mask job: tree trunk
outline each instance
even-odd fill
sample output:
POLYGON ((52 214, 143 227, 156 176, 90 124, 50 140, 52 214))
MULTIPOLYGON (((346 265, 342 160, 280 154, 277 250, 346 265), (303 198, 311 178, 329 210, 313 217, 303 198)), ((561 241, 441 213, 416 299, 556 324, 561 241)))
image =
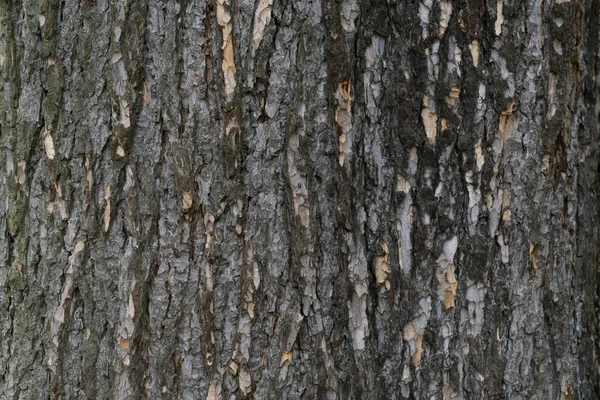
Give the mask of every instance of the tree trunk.
POLYGON ((599 87, 600 0, 387 0, 0 0, 0 253, 0 391, 2 399, 236 399, 360 399, 587 399, 600 398, 598 330, 599 87))

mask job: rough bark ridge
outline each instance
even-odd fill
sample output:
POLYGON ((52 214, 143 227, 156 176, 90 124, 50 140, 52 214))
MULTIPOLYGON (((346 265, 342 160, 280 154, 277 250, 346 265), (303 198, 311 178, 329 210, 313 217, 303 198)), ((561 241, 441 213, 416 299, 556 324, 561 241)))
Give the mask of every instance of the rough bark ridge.
POLYGON ((598 358, 599 95, 600 0, 424 0, 420 1, 344 0, 1 0, 0 5, 0 257, 0 397, 8 399, 61 398, 325 398, 332 399, 473 398, 600 399, 598 358))

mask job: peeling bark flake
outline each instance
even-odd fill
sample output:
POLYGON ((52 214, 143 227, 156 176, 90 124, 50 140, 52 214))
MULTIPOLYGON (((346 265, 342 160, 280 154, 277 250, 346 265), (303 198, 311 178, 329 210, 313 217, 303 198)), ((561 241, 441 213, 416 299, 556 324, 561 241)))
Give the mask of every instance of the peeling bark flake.
POLYGON ((401 192, 405 194, 408 194, 411 189, 411 185, 409 181, 407 181, 404 177, 399 174, 397 174, 396 179, 396 192, 401 192))
POLYGON ((482 150, 481 142, 482 144, 482 138, 478 139, 474 146, 474 150, 476 158, 476 163, 477 171, 481 171, 484 165, 485 159, 482 150))
POLYGON ((351 115, 351 104, 352 100, 351 95, 351 85, 349 80, 338 83, 338 91, 344 101, 345 101, 346 105, 346 109, 349 115, 351 115))
POLYGON ((234 56, 232 36, 232 31, 231 14, 229 10, 230 4, 229 0, 217 0, 217 22, 222 28, 223 43, 222 48, 223 52, 222 69, 225 87, 225 94, 229 95, 234 92, 236 85, 236 77, 235 79, 236 68, 234 62, 234 56))
POLYGON ((439 3, 440 11, 439 36, 442 37, 447 29, 452 13, 453 7, 451 2, 447 1, 442 1, 439 3))
POLYGON ((182 199, 182 205, 184 210, 187 210, 191 208, 193 203, 192 197, 191 196, 189 192, 183 192, 182 199))
POLYGON ((270 23, 273 1, 274 0, 260 0, 257 6, 254 18, 253 37, 253 51, 257 50, 261 42, 264 34, 265 27, 270 23))
POLYGON ((470 50, 473 62, 473 66, 478 69, 479 59, 479 41, 477 40, 473 40, 469 46, 469 50, 470 50))
POLYGON ((289 364, 292 360, 292 352, 283 350, 280 363, 280 367, 282 367, 289 364))
POLYGON ((495 34, 496 36, 500 36, 502 32, 502 25, 504 21, 503 10, 503 0, 497 0, 497 7, 496 12, 497 12, 495 24, 495 34))
POLYGON ((529 254, 530 264, 534 272, 538 269, 537 260, 537 251, 536 246, 532 243, 530 243, 529 248, 529 254))
POLYGON ((107 232, 109 228, 111 215, 111 192, 110 185, 106 185, 105 196, 105 200, 104 221, 104 231, 107 232))
POLYGON ((456 101, 459 97, 460 91, 458 87, 452 87, 450 91, 448 96, 446 97, 446 101, 449 106, 454 106, 456 105, 456 101))
POLYGON ((216 386, 215 382, 211 382, 207 395, 206 400, 218 400, 218 396, 220 395, 220 390, 217 390, 217 386, 216 386))
POLYGON ((55 156, 55 151, 54 144, 52 136, 50 132, 46 130, 44 141, 46 155, 49 160, 54 160, 55 156))
POLYGON ((508 105, 506 109, 501 114, 499 120, 499 136, 503 137, 507 137, 512 135, 512 119, 511 117, 513 113, 513 109, 515 104, 515 100, 511 100, 508 105))
POLYGON ((415 367, 419 367, 421 363, 423 350, 422 345, 423 335, 431 314, 431 298, 427 297, 422 297, 418 302, 419 308, 415 318, 404 326, 403 335, 404 340, 408 342, 413 363, 415 367))
POLYGON ((412 357, 412 360, 415 367, 419 367, 421 363, 423 350, 422 346, 423 338, 423 334, 418 334, 416 340, 415 345, 416 349, 415 352, 412 357))
POLYGON ((443 244, 443 252, 437 260, 438 266, 436 273, 436 277, 438 281, 438 295, 443 298, 445 309, 454 308, 454 300, 457 288, 457 282, 455 274, 455 269, 453 261, 458 247, 458 237, 454 236, 443 244))
POLYGON ((391 285, 387 278, 388 275, 391 271, 388 261, 388 257, 389 249, 387 244, 383 243, 381 246, 383 253, 383 255, 376 257, 375 267, 376 271, 376 277, 378 285, 384 284, 387 290, 389 290, 391 285))
POLYGON ((428 103, 429 99, 427 95, 424 95, 423 100, 423 108, 421 114, 422 120, 428 140, 429 140, 430 144, 435 145, 436 141, 437 131, 437 115, 430 110, 428 103))
POLYGON ((81 240, 77 242, 74 248, 73 255, 75 255, 75 256, 84 249, 85 246, 83 240, 82 242, 81 240))

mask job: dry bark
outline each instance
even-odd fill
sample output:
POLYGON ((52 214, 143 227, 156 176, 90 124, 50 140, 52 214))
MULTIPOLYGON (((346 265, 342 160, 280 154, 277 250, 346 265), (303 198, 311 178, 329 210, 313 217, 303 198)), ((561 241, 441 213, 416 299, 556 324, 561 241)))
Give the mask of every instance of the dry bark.
POLYGON ((600 399, 598 360, 599 49, 600 0, 424 0, 420 1, 376 0, 0 0, 0 247, 0 399, 70 398, 83 399, 357 398, 372 399, 435 398, 600 399))

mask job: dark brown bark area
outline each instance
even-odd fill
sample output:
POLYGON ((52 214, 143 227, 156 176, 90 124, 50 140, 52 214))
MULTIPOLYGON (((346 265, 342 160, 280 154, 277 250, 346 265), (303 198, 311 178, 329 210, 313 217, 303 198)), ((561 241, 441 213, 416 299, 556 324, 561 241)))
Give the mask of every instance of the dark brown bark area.
POLYGON ((358 398, 375 399, 432 398, 591 399, 600 397, 598 361, 599 93, 600 2, 596 0, 381 1, 253 0, 0 0, 0 205, 0 393, 3 398, 186 398, 358 398))

